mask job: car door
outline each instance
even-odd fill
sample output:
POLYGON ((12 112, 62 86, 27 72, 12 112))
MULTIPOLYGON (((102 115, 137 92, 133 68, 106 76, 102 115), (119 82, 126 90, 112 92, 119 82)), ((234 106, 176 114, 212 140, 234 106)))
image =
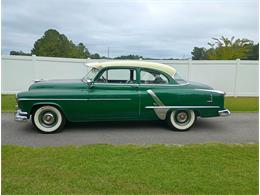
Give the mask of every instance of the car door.
POLYGON ((90 107, 88 109, 88 119, 93 120, 115 120, 121 119, 125 120, 130 119, 138 119, 139 115, 139 101, 138 88, 136 76, 136 68, 121 68, 117 67, 115 68, 111 67, 103 70, 98 78, 96 78, 92 87, 88 91, 90 107))

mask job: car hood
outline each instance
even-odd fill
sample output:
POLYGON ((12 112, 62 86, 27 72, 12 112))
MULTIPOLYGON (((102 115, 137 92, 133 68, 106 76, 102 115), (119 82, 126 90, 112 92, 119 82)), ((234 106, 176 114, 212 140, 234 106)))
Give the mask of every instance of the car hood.
POLYGON ((40 89, 72 89, 86 87, 86 85, 81 81, 83 80, 77 79, 67 79, 65 80, 45 80, 35 81, 35 83, 30 86, 29 90, 40 89))
POLYGON ((202 83, 189 81, 189 86, 194 89, 202 89, 213 90, 213 88, 208 85, 202 83))

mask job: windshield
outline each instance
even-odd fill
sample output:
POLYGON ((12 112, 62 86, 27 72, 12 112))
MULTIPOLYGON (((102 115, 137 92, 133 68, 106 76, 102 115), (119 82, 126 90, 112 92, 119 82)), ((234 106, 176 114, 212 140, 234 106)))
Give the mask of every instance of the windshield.
POLYGON ((84 76, 82 80, 85 82, 88 80, 89 80, 93 81, 95 77, 99 71, 99 69, 95 68, 91 68, 86 75, 87 76, 84 76))
POLYGON ((185 80, 176 72, 173 77, 174 80, 179 84, 185 84, 189 83, 185 80))

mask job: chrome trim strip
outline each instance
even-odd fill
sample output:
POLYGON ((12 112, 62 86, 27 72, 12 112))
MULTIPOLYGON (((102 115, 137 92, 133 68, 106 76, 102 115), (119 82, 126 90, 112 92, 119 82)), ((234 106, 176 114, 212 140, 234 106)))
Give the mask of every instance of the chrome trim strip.
POLYGON ((225 92, 218 90, 202 89, 196 89, 194 90, 202 91, 213 92, 223 94, 225 94, 225 92))
MULTIPOLYGON (((153 108, 155 113, 159 119, 163 120, 167 118, 166 117, 168 109, 157 109, 157 106, 156 106, 153 108)), ((152 97, 155 102, 155 103, 159 105, 159 107, 165 107, 163 103, 159 98, 153 91, 149 89, 148 91, 147 89, 147 93, 152 97)))
POLYGON ((151 94, 151 96, 156 103, 161 106, 165 106, 164 105, 160 99, 158 97, 153 91, 149 89, 148 91, 147 89, 147 92, 150 96, 151 94))
POLYGON ((172 86, 183 86, 188 85, 191 83, 177 84, 145 84, 131 83, 133 84, 129 83, 100 83, 94 82, 94 85, 109 85, 120 86, 124 85, 129 86, 133 85, 140 86, 169 86, 167 87, 172 86))
POLYGON ((191 84, 189 83, 186 83, 182 84, 139 84, 140 86, 144 85, 144 86, 148 85, 146 86, 185 86, 191 84))
POLYGON ((36 100, 43 101, 41 100, 48 101, 48 100, 55 101, 57 100, 62 101, 128 101, 132 99, 126 98, 117 98, 119 99, 114 98, 100 99, 102 98, 98 99, 100 98, 86 99, 70 99, 54 98, 19 98, 18 101, 31 100, 36 100))
POLYGON ((100 100, 105 101, 118 101, 116 100, 121 101, 128 101, 133 99, 127 98, 117 98, 119 99, 114 98, 113 100, 113 98, 109 99, 111 98, 103 99, 94 98, 92 99, 87 99, 90 101, 102 101, 100 100))
POLYGON ((135 83, 102 83, 94 82, 94 85, 109 85, 120 86, 124 85, 129 86, 139 86, 139 84, 135 83))
POLYGON ((159 109, 164 109, 179 108, 177 109, 182 108, 186 108, 184 109, 189 108, 221 108, 218 106, 147 106, 144 108, 151 109, 156 109, 154 108, 159 109))

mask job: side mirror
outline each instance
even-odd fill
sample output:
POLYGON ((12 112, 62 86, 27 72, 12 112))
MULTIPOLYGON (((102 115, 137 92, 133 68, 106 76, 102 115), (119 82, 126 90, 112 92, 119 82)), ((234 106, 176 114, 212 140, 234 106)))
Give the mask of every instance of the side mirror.
POLYGON ((89 80, 86 80, 88 87, 91 88, 94 86, 94 82, 92 80, 88 79, 89 80))

